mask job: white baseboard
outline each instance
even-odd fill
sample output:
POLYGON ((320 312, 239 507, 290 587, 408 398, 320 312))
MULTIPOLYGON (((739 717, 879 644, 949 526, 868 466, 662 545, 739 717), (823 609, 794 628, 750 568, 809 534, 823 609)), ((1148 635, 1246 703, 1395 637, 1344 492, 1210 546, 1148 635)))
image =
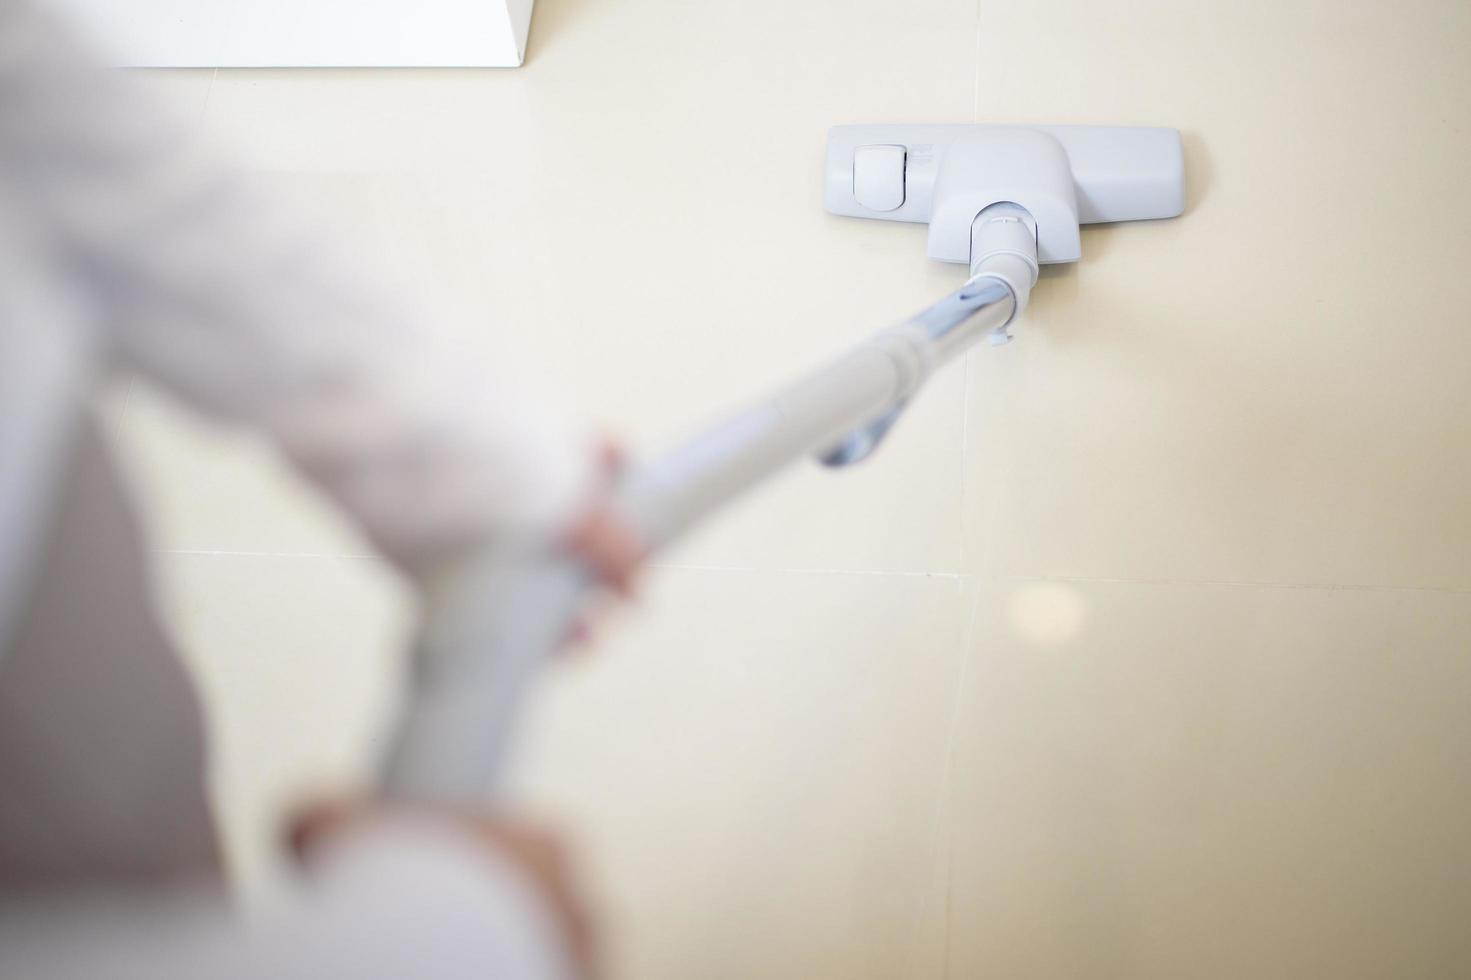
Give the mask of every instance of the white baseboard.
POLYGON ((534 0, 56 0, 123 65, 154 67, 516 67, 523 62, 534 0))

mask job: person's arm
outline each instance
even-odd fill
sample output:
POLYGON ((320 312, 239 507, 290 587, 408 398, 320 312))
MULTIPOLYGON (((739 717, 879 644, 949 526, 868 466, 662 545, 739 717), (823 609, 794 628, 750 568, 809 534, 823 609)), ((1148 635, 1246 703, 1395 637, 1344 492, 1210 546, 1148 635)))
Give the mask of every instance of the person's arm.
MULTIPOLYGON (((464 550, 516 538, 575 533, 595 494, 596 454, 588 439, 506 376, 460 351, 422 316, 350 265, 268 197, 204 154, 147 106, 123 74, 91 68, 53 21, 24 0, 0 1, 0 172, 12 197, 24 199, 39 248, 68 269, 112 364, 145 376, 212 416, 266 429, 293 462, 341 504, 384 552, 410 571, 421 571, 464 550)), ((7 903, 0 910, 6 976, 443 976, 552 977, 565 975, 568 945, 555 927, 546 888, 496 862, 507 848, 404 828, 389 838, 366 835, 336 851, 288 915, 268 930, 242 934, 220 910, 189 918, 190 906, 166 900, 154 915, 136 918, 116 906, 95 915, 68 898, 60 907, 7 903)))
POLYGON ((92 68, 50 21, 21 2, 0 5, 4 44, 0 49, 0 136, 81 292, 89 298, 114 364, 140 373, 210 415, 266 429, 293 463, 350 513, 385 554, 413 570, 445 555, 501 538, 564 532, 591 500, 596 472, 594 443, 508 373, 459 348, 451 332, 338 253, 325 238, 188 138, 120 72, 92 68))

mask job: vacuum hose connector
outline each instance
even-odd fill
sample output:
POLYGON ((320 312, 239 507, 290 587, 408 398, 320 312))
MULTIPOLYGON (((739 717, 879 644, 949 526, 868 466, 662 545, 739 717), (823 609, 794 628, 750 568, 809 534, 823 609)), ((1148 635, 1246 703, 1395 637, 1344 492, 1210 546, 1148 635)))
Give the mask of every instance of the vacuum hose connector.
POLYGON ((990 339, 992 345, 1006 343, 1010 338, 1008 328, 1026 306, 1031 289, 1037 280, 1039 271, 1036 221, 1025 208, 1010 202, 1001 202, 985 207, 972 222, 970 261, 971 283, 984 279, 996 280, 1005 285, 1014 299, 1013 312, 1005 323, 991 332, 990 339))

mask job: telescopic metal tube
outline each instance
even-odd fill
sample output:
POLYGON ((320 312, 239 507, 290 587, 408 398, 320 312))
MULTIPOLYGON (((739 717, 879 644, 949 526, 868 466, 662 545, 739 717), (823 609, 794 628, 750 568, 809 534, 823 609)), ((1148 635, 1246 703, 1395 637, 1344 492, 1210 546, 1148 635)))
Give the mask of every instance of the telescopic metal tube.
POLYGON ((799 458, 829 449, 845 435, 870 425, 906 403, 935 368, 1011 317, 1015 300, 1004 284, 989 278, 975 280, 904 322, 877 333, 829 365, 784 388, 764 402, 726 419, 630 474, 618 497, 619 508, 652 548, 663 547, 701 519, 799 458))

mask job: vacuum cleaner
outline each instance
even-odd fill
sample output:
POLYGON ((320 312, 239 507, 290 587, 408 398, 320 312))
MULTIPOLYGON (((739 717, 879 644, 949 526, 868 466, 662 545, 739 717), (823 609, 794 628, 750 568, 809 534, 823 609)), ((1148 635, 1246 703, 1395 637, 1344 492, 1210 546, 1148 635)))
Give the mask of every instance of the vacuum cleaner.
MULTIPOLYGON (((839 469, 869 457, 934 371, 982 339, 1004 345, 1027 304, 1041 264, 1074 262, 1080 257, 1080 224, 1170 218, 1184 210, 1183 157, 1179 132, 1167 128, 997 125, 838 125, 827 134, 824 206, 837 215, 927 223, 929 257, 967 265, 970 274, 957 290, 904 321, 873 334, 831 361, 660 455, 629 468, 615 493, 615 509, 652 553, 664 549, 737 498, 805 456, 839 469)), ((595 576, 578 559, 546 544, 499 551, 466 561, 429 592, 414 653, 410 688, 382 772, 383 789, 392 797, 443 802, 481 802, 495 792, 522 696, 598 590, 595 576)))

